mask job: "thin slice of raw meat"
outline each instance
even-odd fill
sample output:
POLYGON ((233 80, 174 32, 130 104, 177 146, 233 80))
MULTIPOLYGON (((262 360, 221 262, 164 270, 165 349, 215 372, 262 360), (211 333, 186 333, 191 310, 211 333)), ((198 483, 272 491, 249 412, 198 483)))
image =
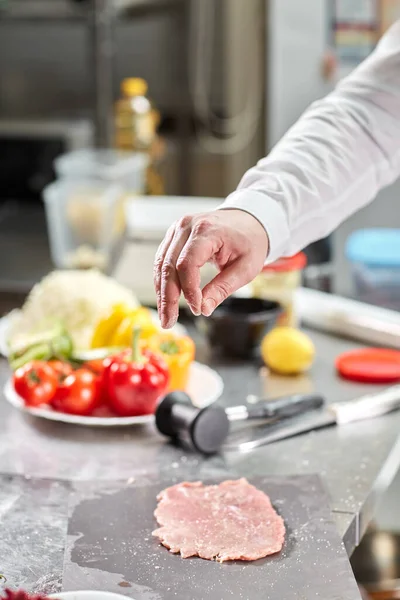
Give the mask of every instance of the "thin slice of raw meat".
POLYGON ((218 485, 205 486, 200 482, 191 483, 184 482, 163 490, 158 497, 159 504, 154 514, 160 527, 152 533, 161 543, 173 553, 180 553, 183 558, 198 556, 202 558, 221 562, 233 560, 253 561, 281 551, 285 536, 285 528, 283 520, 272 507, 269 497, 244 479, 234 481, 226 481, 218 485))

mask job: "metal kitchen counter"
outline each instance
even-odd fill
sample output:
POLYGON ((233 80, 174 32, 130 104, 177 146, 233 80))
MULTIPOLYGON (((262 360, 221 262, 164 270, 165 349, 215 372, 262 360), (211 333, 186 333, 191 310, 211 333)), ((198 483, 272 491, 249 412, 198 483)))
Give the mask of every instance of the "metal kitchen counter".
MULTIPOLYGON (((75 483, 86 480, 123 481, 158 475, 205 479, 215 476, 287 475, 313 473, 319 473, 329 494, 334 518, 349 555, 354 550, 372 517, 377 502, 390 483, 400 464, 400 446, 397 441, 400 425, 400 412, 373 420, 314 432, 266 446, 247 454, 233 452, 207 459, 167 444, 151 427, 103 430, 83 428, 28 418, 2 400, 0 404, 0 483, 0 520, 4 525, 0 539, 0 572, 11 574, 23 586, 48 592, 60 589, 67 518, 68 495, 75 483), (18 536, 18 553, 12 548, 18 536)), ((225 381, 225 390, 222 402, 226 405, 242 403, 246 395, 264 393, 272 396, 314 390, 324 393, 329 401, 346 400, 371 391, 371 387, 343 382, 336 377, 333 366, 335 355, 356 345, 317 333, 312 333, 317 349, 317 359, 310 377, 286 379, 267 378, 258 365, 228 362, 211 357, 203 343, 198 343, 198 358, 217 369, 225 381)), ((0 362, 0 383, 4 384, 9 374, 6 362, 0 362)))

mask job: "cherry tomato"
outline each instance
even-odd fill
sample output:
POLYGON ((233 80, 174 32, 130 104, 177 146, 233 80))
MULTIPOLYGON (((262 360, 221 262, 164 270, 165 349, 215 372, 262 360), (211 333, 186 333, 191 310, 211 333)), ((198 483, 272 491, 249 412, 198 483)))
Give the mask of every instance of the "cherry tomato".
POLYGON ((52 406, 57 410, 64 413, 87 416, 93 413, 99 402, 98 393, 98 383, 97 376, 91 371, 87 369, 81 368, 68 375, 59 385, 52 402, 52 406))
POLYGON ((59 360, 49 360, 48 365, 53 369, 58 379, 61 383, 68 375, 72 373, 73 370, 71 365, 67 362, 59 360))
POLYGON ((28 406, 35 407, 50 403, 56 393, 58 381, 55 372, 46 362, 40 361, 33 361, 26 364, 22 367, 16 370, 13 376, 13 382, 15 390, 23 399, 28 406))

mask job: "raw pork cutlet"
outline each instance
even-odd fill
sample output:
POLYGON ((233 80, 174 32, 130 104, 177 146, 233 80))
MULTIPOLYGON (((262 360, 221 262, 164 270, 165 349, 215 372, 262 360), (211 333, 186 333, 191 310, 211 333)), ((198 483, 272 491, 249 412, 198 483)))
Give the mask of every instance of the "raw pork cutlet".
POLYGON ((180 553, 183 558, 198 556, 202 558, 222 562, 232 560, 254 561, 281 551, 284 542, 285 530, 283 519, 276 513, 267 495, 252 485, 245 479, 234 481, 226 481, 218 485, 205 486, 200 482, 191 483, 184 482, 163 490, 158 497, 159 504, 154 514, 160 527, 152 533, 161 543, 173 553, 180 553))

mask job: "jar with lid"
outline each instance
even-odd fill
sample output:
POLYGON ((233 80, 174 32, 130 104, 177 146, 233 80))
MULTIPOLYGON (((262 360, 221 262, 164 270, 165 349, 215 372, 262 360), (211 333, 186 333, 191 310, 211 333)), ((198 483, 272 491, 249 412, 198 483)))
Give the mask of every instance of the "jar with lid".
POLYGON ((298 315, 296 314, 295 299, 295 295, 297 288, 301 286, 302 272, 307 263, 307 259, 305 254, 301 252, 294 256, 289 258, 283 258, 269 265, 264 266, 263 270, 253 281, 250 286, 252 296, 258 298, 280 302, 284 310, 277 323, 281 326, 298 327, 298 315))

